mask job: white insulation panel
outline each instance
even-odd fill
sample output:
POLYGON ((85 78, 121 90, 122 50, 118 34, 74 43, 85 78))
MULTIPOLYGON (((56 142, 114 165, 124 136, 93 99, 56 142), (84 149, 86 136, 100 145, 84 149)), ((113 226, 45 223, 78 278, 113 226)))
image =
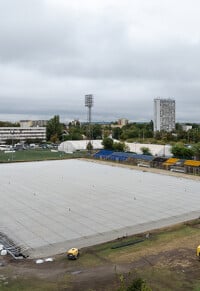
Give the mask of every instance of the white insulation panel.
POLYGON ((123 236, 147 231, 198 217, 200 213, 200 200, 199 181, 192 180, 142 171, 89 162, 82 160, 65 160, 61 161, 51 161, 24 163, 0 164, 0 232, 5 234, 16 243, 26 248, 29 255, 33 257, 47 256, 63 252, 70 247, 83 247, 103 242, 123 236))

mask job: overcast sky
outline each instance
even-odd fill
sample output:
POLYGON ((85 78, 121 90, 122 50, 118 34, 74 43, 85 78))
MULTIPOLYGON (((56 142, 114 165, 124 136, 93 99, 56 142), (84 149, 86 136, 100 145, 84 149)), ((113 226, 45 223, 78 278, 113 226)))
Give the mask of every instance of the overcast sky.
POLYGON ((63 121, 75 119, 83 121, 87 119, 87 112, 84 106, 84 94, 94 94, 93 120, 98 121, 102 120, 107 121, 125 117, 133 121, 150 121, 153 117, 153 99, 157 97, 175 99, 177 121, 199 122, 200 96, 200 0, 69 0, 0 0, 0 120, 41 119, 48 119, 58 113, 63 121))

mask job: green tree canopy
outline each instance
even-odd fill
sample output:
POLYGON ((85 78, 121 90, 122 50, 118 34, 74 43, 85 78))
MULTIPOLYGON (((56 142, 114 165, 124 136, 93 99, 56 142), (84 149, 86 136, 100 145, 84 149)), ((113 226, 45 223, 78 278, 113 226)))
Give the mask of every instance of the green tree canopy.
POLYGON ((142 152, 142 154, 147 155, 152 155, 149 148, 147 147, 141 147, 140 149, 142 152))
POLYGON ((171 151, 174 157, 178 158, 187 159, 192 159, 194 154, 193 150, 191 149, 193 148, 189 148, 180 143, 178 143, 173 146, 172 147, 171 151))
POLYGON ((197 143, 192 146, 192 150, 196 159, 196 160, 200 160, 200 142, 198 143, 197 143))
POLYGON ((95 125, 92 125, 91 131, 92 129, 92 135, 93 139, 101 139, 102 137, 102 132, 101 125, 97 124, 93 124, 95 125))
POLYGON ((104 149, 107 149, 112 150, 113 148, 113 139, 109 138, 110 137, 105 137, 102 142, 102 144, 104 147, 104 149))
POLYGON ((113 145, 113 150, 121 152, 125 151, 126 147, 125 143, 118 142, 114 142, 113 145))
POLYGON ((112 135, 113 139, 115 139, 119 140, 120 138, 121 132, 122 134, 122 129, 118 127, 116 127, 112 129, 112 135))
POLYGON ((0 127, 18 127, 21 125, 18 123, 14 123, 7 121, 0 121, 0 127))
POLYGON ((91 142, 88 142, 87 147, 86 147, 88 151, 92 151, 93 150, 93 146, 91 142))
POLYGON ((56 142, 62 139, 62 133, 63 127, 61 123, 60 124, 60 120, 59 115, 55 115, 53 118, 48 121, 47 126, 47 140, 49 140, 53 142, 56 142))
POLYGON ((129 278, 126 278, 122 275, 121 274, 119 278, 120 280, 120 285, 121 285, 118 289, 118 291, 152 291, 152 289, 147 285, 145 280, 141 278, 136 278, 131 280, 131 282, 127 282, 130 280, 126 280, 129 278))

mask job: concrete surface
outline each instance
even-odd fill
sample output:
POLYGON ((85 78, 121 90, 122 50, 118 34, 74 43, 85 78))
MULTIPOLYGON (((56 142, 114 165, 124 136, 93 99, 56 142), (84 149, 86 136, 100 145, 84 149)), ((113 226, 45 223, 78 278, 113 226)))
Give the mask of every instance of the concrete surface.
POLYGON ((197 181, 122 168, 79 160, 66 160, 62 161, 55 161, 24 163, 6 164, 0 164, 0 232, 4 233, 16 243, 25 247, 31 257, 47 256, 63 252, 70 247, 83 247, 103 242, 123 236, 150 230, 195 218, 200 216, 200 200, 199 181, 197 181))

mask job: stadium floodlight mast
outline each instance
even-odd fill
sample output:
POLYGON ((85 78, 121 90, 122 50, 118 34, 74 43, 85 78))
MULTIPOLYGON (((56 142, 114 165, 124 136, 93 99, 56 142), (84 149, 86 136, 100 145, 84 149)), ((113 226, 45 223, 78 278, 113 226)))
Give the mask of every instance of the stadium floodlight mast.
MULTIPOLYGON (((93 95, 91 94, 87 94, 89 95, 85 95, 85 107, 88 107, 88 114, 87 118, 88 124, 88 137, 87 135, 88 140, 88 144, 91 149, 92 143, 92 134, 91 121, 92 117, 91 113, 91 109, 93 105, 93 95)), ((91 153, 91 150, 90 151, 91 153)))

